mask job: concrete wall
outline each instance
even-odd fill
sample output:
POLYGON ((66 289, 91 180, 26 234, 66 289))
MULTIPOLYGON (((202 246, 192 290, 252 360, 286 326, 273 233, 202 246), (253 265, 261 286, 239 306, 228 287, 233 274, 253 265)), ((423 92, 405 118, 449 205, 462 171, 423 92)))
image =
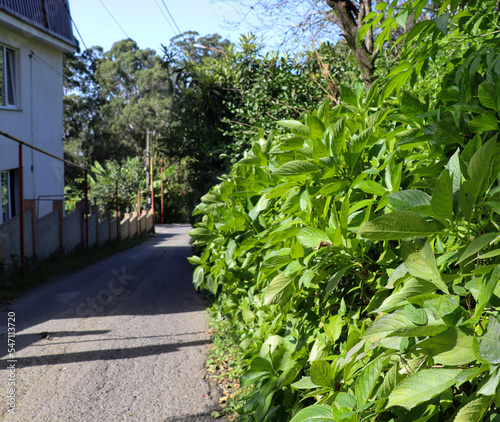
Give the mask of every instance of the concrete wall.
POLYGON ((106 217, 99 223, 98 228, 98 236, 99 246, 103 246, 105 244, 109 241, 110 231, 110 222, 109 218, 106 217))
POLYGON ((133 216, 130 220, 129 229, 129 237, 132 238, 137 234, 138 227, 137 216, 133 216))
POLYGON ((117 240, 118 232, 120 226, 118 224, 118 220, 116 217, 110 220, 109 229, 109 237, 111 241, 113 241, 117 240))
POLYGON ((152 231, 154 224, 154 216, 152 212, 149 212, 147 216, 147 232, 150 233, 148 232, 152 231))
POLYGON ((121 221, 120 226, 120 240, 125 240, 129 238, 130 236, 130 220, 127 216, 125 219, 121 221))
POLYGON ((54 211, 37 220, 36 228, 37 250, 37 257, 42 260, 48 258, 58 252, 61 247, 60 220, 60 216, 58 211, 54 211))
POLYGON ((96 246, 97 242, 97 226, 98 224, 97 219, 97 215, 95 214, 90 214, 88 217, 88 226, 89 244, 88 242, 89 248, 96 246))
POLYGON ((147 232, 147 216, 146 214, 142 214, 141 216, 139 225, 140 229, 140 234, 147 232))
MULTIPOLYGON (((63 227, 61 227, 60 211, 56 210, 35 221, 35 234, 33 228, 33 209, 26 209, 24 213, 24 239, 25 257, 35 256, 34 245, 36 241, 36 258, 41 260, 49 258, 58 253, 69 255, 85 244, 85 222, 80 208, 63 218, 63 227), (61 228, 63 232, 63 239, 61 239, 61 228)), ((20 262, 19 215, 0 225, 0 274, 4 268, 7 272, 20 262)), ((89 248, 101 246, 110 240, 115 240, 117 236, 117 219, 106 217, 99 224, 96 213, 88 215, 89 248)), ((119 223, 120 241, 139 235, 138 216, 126 214, 124 219, 119 223)), ((151 231, 153 227, 153 217, 152 212, 141 216, 141 235, 151 231)))
POLYGON ((64 217, 64 232, 65 240, 64 251, 66 255, 73 253, 77 248, 81 246, 83 241, 82 232, 82 215, 81 210, 78 209, 70 214, 64 217))
MULTIPOLYGON (((0 240, 1 244, 0 249, 0 261, 4 263, 6 266, 10 266, 14 263, 19 261, 20 255, 19 220, 19 216, 16 216, 0 226, 0 240)), ((24 220, 24 257, 33 257, 33 236, 32 213, 31 209, 23 212, 24 220)))

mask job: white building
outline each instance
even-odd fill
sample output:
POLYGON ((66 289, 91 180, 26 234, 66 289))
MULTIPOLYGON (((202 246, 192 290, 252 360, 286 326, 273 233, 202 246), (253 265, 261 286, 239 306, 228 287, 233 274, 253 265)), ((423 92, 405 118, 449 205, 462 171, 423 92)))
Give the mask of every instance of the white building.
MULTIPOLYGON (((63 53, 73 51, 75 46, 72 30, 68 0, 0 0, 0 130, 59 157, 63 158, 63 53)), ((38 214, 39 218, 52 210, 52 203, 46 199, 63 199, 64 191, 64 168, 63 163, 31 149, 23 146, 23 199, 36 199, 39 205, 38 214)), ((18 190, 19 172, 19 144, 0 135, 0 173, 1 177, 0 214, 0 224, 17 214, 19 210, 19 197, 18 190)))

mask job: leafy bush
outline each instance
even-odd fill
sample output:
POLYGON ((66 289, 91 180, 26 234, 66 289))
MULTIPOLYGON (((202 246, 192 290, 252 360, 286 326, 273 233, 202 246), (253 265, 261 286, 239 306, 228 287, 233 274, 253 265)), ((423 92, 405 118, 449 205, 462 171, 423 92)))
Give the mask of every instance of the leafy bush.
POLYGON ((500 57, 496 30, 487 33, 440 75, 439 88, 432 103, 404 89, 406 83, 427 77, 422 61, 431 60, 456 40, 490 31, 498 21, 493 2, 470 2, 471 11, 457 9, 459 2, 445 2, 454 15, 442 8, 438 17, 418 24, 406 36, 406 60, 394 68, 385 83, 375 83, 366 94, 363 88, 341 87, 342 104, 332 107, 326 102, 300 120, 283 120, 277 124, 288 129, 287 135, 259 136, 243 159, 205 196, 194 212, 201 220, 190 233, 200 253, 189 260, 195 265, 194 284, 215 294, 220 310, 239 331, 240 347, 246 351, 247 371, 241 378, 241 386, 255 385, 239 412, 257 421, 362 421, 469 421, 496 420, 500 394, 500 263, 499 259, 500 149, 498 145, 498 122, 500 115, 500 57))

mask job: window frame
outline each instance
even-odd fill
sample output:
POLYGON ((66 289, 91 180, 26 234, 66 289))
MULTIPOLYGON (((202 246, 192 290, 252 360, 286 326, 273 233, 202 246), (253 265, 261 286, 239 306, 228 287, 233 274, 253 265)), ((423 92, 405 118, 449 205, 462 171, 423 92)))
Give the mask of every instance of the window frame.
POLYGON ((3 66, 1 71, 3 74, 2 78, 4 82, 2 89, 3 89, 3 102, 0 102, 0 109, 6 109, 15 110, 19 109, 18 92, 17 79, 18 81, 18 74, 17 70, 18 66, 17 59, 18 61, 18 51, 15 49, 5 44, 0 43, 0 53, 2 56, 1 61, 2 59, 3 66))

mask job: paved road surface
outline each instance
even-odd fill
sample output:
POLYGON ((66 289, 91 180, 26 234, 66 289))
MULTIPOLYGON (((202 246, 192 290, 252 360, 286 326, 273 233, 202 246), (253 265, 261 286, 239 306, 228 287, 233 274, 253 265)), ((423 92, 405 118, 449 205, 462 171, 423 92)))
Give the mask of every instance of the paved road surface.
POLYGON ((208 340, 205 307, 191 285, 191 268, 186 259, 191 253, 187 225, 157 226, 157 233, 141 245, 73 274, 59 278, 33 291, 0 312, 0 420, 11 421, 87 422, 92 421, 145 421, 150 422, 211 421, 210 412, 215 409, 219 398, 204 378, 204 364, 208 340), (15 312, 15 362, 8 362, 8 311, 15 312), (10 382, 15 382, 15 415, 8 413, 10 382))

